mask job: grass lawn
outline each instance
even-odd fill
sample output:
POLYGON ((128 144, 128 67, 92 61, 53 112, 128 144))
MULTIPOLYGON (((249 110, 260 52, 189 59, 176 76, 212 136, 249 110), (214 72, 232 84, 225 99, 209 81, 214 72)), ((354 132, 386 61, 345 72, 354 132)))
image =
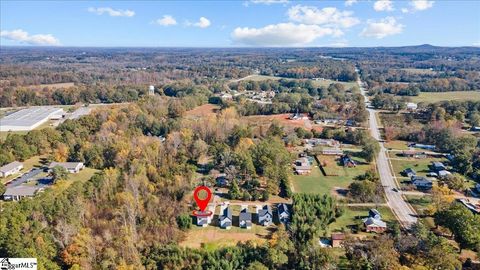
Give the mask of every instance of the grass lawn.
POLYGON ((82 169, 79 173, 69 173, 67 181, 70 182, 76 181, 80 181, 84 182, 87 181, 97 172, 99 172, 99 170, 85 167, 86 168, 82 169))
POLYGON ((233 226, 228 230, 220 228, 218 222, 218 218, 220 210, 220 206, 217 206, 215 214, 210 225, 206 227, 199 227, 195 225, 195 219, 192 218, 193 225, 186 235, 185 239, 179 244, 184 247, 197 248, 204 248, 212 250, 222 247, 233 246, 240 242, 244 242, 249 240, 259 244, 264 243, 276 229, 276 225, 272 225, 268 227, 261 226, 256 224, 257 219, 254 206, 249 206, 249 210, 252 214, 253 226, 249 230, 239 227, 239 222, 238 217, 241 209, 241 205, 232 205, 233 226))
POLYGON ((354 157, 352 158, 360 162, 355 168, 345 168, 337 164, 335 157, 329 156, 319 156, 320 162, 326 161, 327 165, 325 168, 327 174, 337 174, 337 176, 323 176, 316 161, 314 163, 311 174, 307 175, 294 175, 293 178, 294 191, 297 192, 311 193, 330 194, 337 188, 347 188, 349 184, 353 181, 353 178, 364 173, 372 166, 369 164, 365 164, 364 160, 360 158, 354 157))
MULTIPOLYGON (((362 219, 368 217, 368 212, 371 207, 344 207, 344 214, 340 217, 334 222, 329 225, 327 231, 327 235, 330 235, 331 232, 340 231, 344 229, 348 232, 349 227, 355 225, 362 224, 362 219)), ((376 208, 381 214, 383 221, 387 222, 391 222, 396 220, 393 214, 388 207, 384 206, 376 207, 376 208)))
POLYGON ((465 91, 443 92, 422 92, 417 96, 412 97, 412 102, 422 102, 433 103, 446 100, 450 101, 455 100, 480 100, 480 91, 465 91))
POLYGON ((413 168, 419 176, 425 176, 430 171, 429 166, 433 161, 445 162, 447 160, 440 158, 433 158, 417 159, 401 158, 394 155, 390 152, 390 160, 393 166, 394 172, 397 177, 402 177, 401 172, 407 168, 413 168))
POLYGON ((387 142, 383 145, 387 148, 392 149, 403 150, 407 150, 409 149, 407 143, 408 142, 398 140, 394 140, 392 141, 387 142))

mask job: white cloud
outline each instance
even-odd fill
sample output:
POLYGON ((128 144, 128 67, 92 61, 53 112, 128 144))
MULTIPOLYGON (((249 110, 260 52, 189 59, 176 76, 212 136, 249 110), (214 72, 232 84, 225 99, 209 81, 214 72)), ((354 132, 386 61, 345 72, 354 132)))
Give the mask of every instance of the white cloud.
POLYGON ((108 7, 103 7, 97 8, 92 7, 88 8, 88 10, 89 12, 94 13, 98 15, 108 14, 109 16, 118 17, 133 17, 135 14, 135 12, 131 10, 125 10, 115 9, 108 7))
POLYGON ((211 24, 210 20, 204 17, 200 17, 199 21, 194 23, 190 22, 191 21, 186 21, 185 24, 187 26, 193 26, 201 28, 206 28, 210 26, 211 24))
POLYGON ((311 25, 288 23, 271 24, 261 28, 238 27, 234 30, 231 35, 234 41, 241 44, 256 46, 302 46, 312 42, 316 39, 328 35, 336 37, 340 36, 344 33, 340 30, 327 27, 323 27, 316 25, 311 25))
POLYGON ((396 19, 392 17, 386 17, 378 21, 372 20, 367 20, 367 26, 363 30, 360 35, 367 37, 374 37, 378 39, 384 38, 384 37, 401 33, 403 31, 404 25, 397 23, 396 19))
POLYGON ((17 30, 7 31, 0 31, 0 37, 10 40, 33 45, 60 45, 60 44, 59 40, 52 35, 50 34, 42 34, 30 35, 25 31, 21 29, 15 29, 17 30))
POLYGON ((162 15, 164 16, 160 19, 157 19, 155 22, 156 24, 164 26, 169 26, 176 25, 177 23, 177 22, 174 17, 173 17, 170 15, 162 15))
POLYGON ((422 0, 412 0, 410 3, 414 11, 421 11, 426 10, 432 7, 433 7, 434 1, 422 0))
POLYGON ((345 6, 352 6, 352 5, 357 3, 359 1, 357 0, 346 0, 345 2, 345 6))
POLYGON ((297 5, 290 8, 287 12, 289 19, 293 21, 301 23, 308 24, 324 25, 328 27, 333 27, 348 28, 358 24, 360 20, 352 16, 354 12, 348 11, 341 11, 334 7, 328 7, 321 9, 311 6, 305 6, 297 5))
POLYGON ((394 10, 393 3, 391 0, 379 0, 374 3, 374 10, 377 11, 392 11, 394 10))
POLYGON ((422 0, 412 0, 408 3, 411 7, 411 9, 406 8, 402 8, 402 12, 405 13, 409 13, 409 12, 413 13, 413 12, 426 10, 433 7, 434 1, 422 0))
POLYGON ((474 41, 473 46, 478 47, 480 47, 480 41, 476 42, 475 43, 474 41))

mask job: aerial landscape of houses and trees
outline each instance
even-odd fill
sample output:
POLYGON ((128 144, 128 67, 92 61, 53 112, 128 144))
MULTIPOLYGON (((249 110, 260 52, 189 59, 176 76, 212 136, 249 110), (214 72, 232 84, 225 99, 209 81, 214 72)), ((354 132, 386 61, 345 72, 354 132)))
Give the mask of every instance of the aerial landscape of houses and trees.
POLYGON ((480 269, 480 16, 480 1, 362 1, 358 0, 303 2, 283 0, 248 0, 244 1, 161 1, 157 2, 99 1, 60 2, 38 1, 0 1, 0 269, 22 269, 15 261, 33 257, 36 269, 232 269, 258 270, 269 269, 419 269, 480 269))

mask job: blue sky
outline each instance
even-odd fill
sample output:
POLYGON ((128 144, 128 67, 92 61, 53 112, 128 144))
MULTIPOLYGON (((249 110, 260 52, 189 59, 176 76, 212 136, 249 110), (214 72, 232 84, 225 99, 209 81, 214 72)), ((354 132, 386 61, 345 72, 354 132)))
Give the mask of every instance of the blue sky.
POLYGON ((480 1, 444 1, 417 0, 391 1, 387 0, 375 1, 348 0, 344 1, 298 1, 276 0, 214 1, 68 1, 63 2, 45 1, 2 1, 0 3, 0 45, 108 46, 184 46, 191 47, 294 46, 394 46, 427 44, 446 46, 480 46, 480 1))

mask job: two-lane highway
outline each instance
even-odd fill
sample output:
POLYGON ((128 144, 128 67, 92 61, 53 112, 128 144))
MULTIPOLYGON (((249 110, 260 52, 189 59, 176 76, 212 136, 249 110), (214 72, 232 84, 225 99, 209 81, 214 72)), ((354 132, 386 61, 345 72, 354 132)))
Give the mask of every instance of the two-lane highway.
MULTIPOLYGON (((377 113, 375 109, 368 108, 369 116, 369 126, 372 137, 378 141, 380 145, 380 151, 376 160, 377 167, 380 179, 386 195, 387 203, 403 227, 408 229, 413 224, 417 222, 416 213, 409 203, 405 201, 404 197, 398 192, 399 188, 397 182, 394 180, 392 171, 387 158, 387 152, 382 141, 376 115, 377 113)), ((360 87, 361 93, 364 97, 366 105, 369 107, 369 101, 365 91, 364 86, 359 78, 358 83, 360 87)))

